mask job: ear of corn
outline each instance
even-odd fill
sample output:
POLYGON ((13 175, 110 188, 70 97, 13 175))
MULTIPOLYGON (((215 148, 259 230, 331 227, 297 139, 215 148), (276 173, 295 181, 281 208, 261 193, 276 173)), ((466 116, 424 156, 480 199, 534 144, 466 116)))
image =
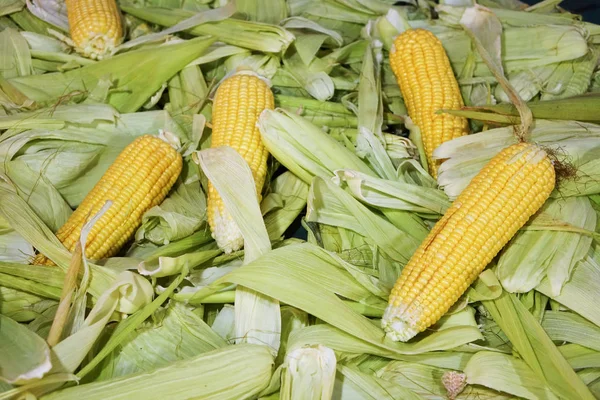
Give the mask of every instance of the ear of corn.
POLYGON ((394 73, 408 109, 409 116, 420 129, 427 158, 430 173, 435 178, 437 174, 438 161, 432 158, 433 151, 442 143, 468 133, 468 124, 465 118, 435 113, 441 109, 456 109, 464 105, 459 88, 447 55, 440 41, 429 31, 422 29, 409 29, 396 37, 393 47, 390 52, 390 64, 394 73))
MULTIPOLYGON (((86 241, 86 257, 94 260, 114 256, 132 236, 142 221, 142 216, 146 211, 162 202, 177 179, 182 169, 182 157, 173 147, 161 139, 147 134, 135 140, 125 148, 63 226, 57 231, 56 235, 66 248, 73 251, 80 236, 83 225, 101 209, 107 200, 111 200, 113 204, 91 229, 86 241)), ((40 254, 34 259, 33 264, 53 265, 52 261, 40 254)))
MULTIPOLYGON (((261 192, 266 177, 268 152, 262 142, 260 132, 256 124, 260 113, 265 109, 274 109, 274 97, 267 83, 255 74, 250 72, 238 72, 222 82, 216 92, 214 100, 212 118, 212 132, 211 147, 230 146, 241 155, 251 168, 256 187, 259 203, 261 199, 261 192)), ((207 218, 213 237, 221 249, 227 253, 238 250, 243 246, 243 238, 241 232, 229 213, 226 209, 222 199, 210 181, 208 187, 207 210, 207 218)))
POLYGON ((101 59, 108 54, 118 45, 123 41, 123 30, 120 12, 115 0, 66 0, 67 11, 71 40, 73 41, 76 51, 84 56, 96 59, 101 59))
POLYGON ((555 174, 553 166, 545 151, 535 145, 524 143, 519 143, 506 148, 496 155, 473 179, 431 231, 406 265, 391 292, 388 305, 381 324, 392 340, 406 341, 438 321, 466 290, 486 266, 548 198, 555 185, 555 174))

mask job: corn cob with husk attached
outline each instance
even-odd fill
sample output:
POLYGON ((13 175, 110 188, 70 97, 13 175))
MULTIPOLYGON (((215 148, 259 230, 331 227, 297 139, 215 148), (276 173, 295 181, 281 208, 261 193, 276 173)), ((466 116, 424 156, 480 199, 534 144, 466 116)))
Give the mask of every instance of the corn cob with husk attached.
POLYGON ((382 321, 382 326, 392 340, 406 341, 437 322, 459 298, 489 263, 527 221, 545 202, 555 186, 555 173, 553 164, 545 151, 535 144, 519 143, 508 147, 500 152, 476 175, 430 232, 404 268, 391 293, 382 321))
POLYGON ((420 130, 430 173, 436 179, 440 160, 433 160, 433 151, 444 142, 468 134, 468 123, 467 119, 446 114, 435 114, 439 109, 458 109, 464 105, 462 97, 448 57, 440 41, 429 31, 422 29, 410 29, 397 36, 390 52, 390 65, 395 75, 410 117, 414 123, 420 130))
MULTIPOLYGON (((260 203, 262 189, 265 180, 267 168, 268 151, 263 144, 259 130, 256 124, 259 116, 264 109, 274 109, 274 97, 268 84, 255 73, 248 71, 241 71, 222 81, 216 92, 214 100, 212 115, 212 132, 211 147, 228 146, 237 151, 249 165, 255 182, 257 195, 260 203)), ((226 209, 222 198, 209 180, 207 202, 207 218, 212 234, 218 245, 226 254, 243 248, 243 237, 239 228, 226 209)))
MULTIPOLYGON (((87 237, 85 254, 87 258, 94 260, 114 256, 133 235, 142 222, 142 216, 146 211, 162 202, 177 179, 182 169, 182 156, 169 144, 156 136, 144 135, 135 140, 125 148, 63 226, 57 231, 56 236, 70 252, 74 251, 82 229, 86 222, 101 210, 107 200, 114 202, 103 216, 95 223, 87 237)), ((54 265, 52 261, 39 253, 31 263, 45 265, 54 265)))
POLYGON ((123 38, 123 31, 121 15, 115 0, 66 0, 67 12, 69 24, 70 36, 76 51, 86 57, 97 59, 101 59, 110 54, 114 48, 122 42, 123 38))

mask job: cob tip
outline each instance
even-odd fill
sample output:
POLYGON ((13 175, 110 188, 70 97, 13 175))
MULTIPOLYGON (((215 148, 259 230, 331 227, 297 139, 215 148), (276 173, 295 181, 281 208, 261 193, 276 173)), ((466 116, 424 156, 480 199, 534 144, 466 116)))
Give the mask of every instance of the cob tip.
POLYGON ((225 210, 222 212, 219 206, 215 204, 212 208, 213 227, 211 235, 216 242, 219 248, 226 254, 228 254, 241 249, 244 244, 244 239, 241 231, 238 226, 229 213, 225 210))
POLYGON ((387 306, 381 321, 381 325, 385 332, 387 337, 394 341, 398 341, 405 342, 416 336, 419 332, 415 325, 410 323, 409 318, 404 317, 404 313, 400 312, 399 307, 387 306))

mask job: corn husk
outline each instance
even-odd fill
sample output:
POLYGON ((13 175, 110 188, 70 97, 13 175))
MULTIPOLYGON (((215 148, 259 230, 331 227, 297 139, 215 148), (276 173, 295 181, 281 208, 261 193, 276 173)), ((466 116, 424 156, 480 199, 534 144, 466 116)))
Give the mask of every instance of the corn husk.
MULTIPOLYGON (((250 168, 244 160, 236 151, 229 147, 206 149, 195 154, 196 160, 221 196, 226 207, 239 229, 244 239, 244 262, 249 263, 269 252, 271 246, 267 231, 261 216, 259 205, 255 194, 256 189, 250 168), (230 179, 233 175, 237 179, 230 179)), ((281 323, 280 305, 277 299, 270 298, 245 287, 238 287, 236 291, 236 310, 235 326, 237 343, 246 343, 265 344, 269 346, 273 355, 276 356, 280 345, 281 323)))
POLYGON ((206 198, 198 181, 187 184, 181 183, 174 188, 174 190, 165 201, 149 210, 143 215, 142 226, 136 231, 136 240, 140 241, 145 239, 158 244, 167 244, 172 241, 182 239, 190 235, 202 227, 205 222, 206 206, 206 198))
POLYGON ((600 352, 575 344, 565 344, 559 347, 559 350, 568 361, 572 367, 576 370, 587 368, 598 368, 600 361, 600 352))
POLYGON ((223 340, 187 307, 180 303, 171 302, 166 309, 159 309, 155 314, 155 321, 148 321, 141 324, 135 331, 131 332, 114 351, 101 362, 94 377, 94 381, 101 381, 131 374, 148 371, 165 366, 177 360, 191 359, 200 354, 226 346, 226 342, 223 340))
POLYGON ((28 322, 40 317, 47 311, 55 306, 56 302, 51 300, 47 300, 41 297, 29 293, 3 286, 0 289, 0 313, 18 322, 28 322))
POLYGON ((80 96, 96 86, 101 78, 107 76, 118 84, 111 89, 117 89, 109 95, 109 103, 122 112, 133 112, 140 108, 153 95, 159 90, 164 83, 193 60, 202 54, 215 39, 198 38, 185 42, 128 52, 84 67, 63 73, 36 75, 10 79, 9 82, 25 95, 38 102, 49 104, 53 104, 65 95, 80 96), (134 72, 131 68, 132 64, 138 65, 134 72), (152 76, 153 80, 147 80, 148 76, 152 76), (128 91, 121 91, 126 87, 128 91))
POLYGON ((311 182, 313 176, 318 176, 326 178, 331 177, 334 170, 341 168, 350 168, 374 176, 374 172, 353 153, 315 126, 303 118, 282 110, 264 110, 259 119, 258 124, 265 146, 273 156, 297 176, 307 183, 311 182))
POLYGON ((8 383, 14 383, 21 384, 28 381, 41 378, 50 370, 52 366, 50 349, 43 339, 10 318, 0 314, 1 327, 0 332, 0 352, 2 356, 0 360, 2 380, 8 383))
MULTIPOLYGON (((230 18, 222 21, 212 22, 197 26, 186 31, 197 36, 210 35, 228 44, 259 51, 277 53, 284 51, 295 38, 292 34, 279 26, 249 21, 237 20, 230 18)), ((139 8, 129 4, 123 4, 120 9, 141 19, 164 26, 172 26, 195 13, 189 11, 173 8, 155 8, 149 7, 139 8)))
POLYGON ((288 306, 283 306, 281 309, 282 320, 281 343, 278 355, 276 359, 276 365, 282 364, 286 355, 288 348, 288 340, 292 332, 310 325, 309 322, 309 315, 305 312, 296 308, 288 306))
POLYGON ((464 370, 468 384, 481 385, 501 392, 505 392, 518 397, 533 400, 541 398, 550 399, 559 399, 552 392, 548 386, 536 376, 526 363, 519 359, 502 353, 482 351, 477 353, 471 358, 464 370))
MULTIPOLYGON (((506 291, 523 293, 527 292, 538 286, 546 275, 551 285, 553 297, 559 295, 562 287, 570 278, 574 266, 587 254, 592 242, 591 236, 573 232, 547 231, 523 231, 518 233, 505 248, 498 262, 497 274, 506 291)), ((530 220, 529 225, 535 225, 546 219, 553 220, 555 224, 565 224, 570 227, 593 231, 596 226, 596 215, 587 197, 573 197, 562 200, 551 200, 544 205, 540 214, 530 220)))
MULTIPOLYGON (((560 122, 556 121, 536 120, 535 126, 528 137, 532 140, 557 152, 559 158, 567 159, 577 170, 577 179, 566 179, 552 192, 551 197, 562 197, 586 195, 595 193, 599 190, 596 177, 597 165, 594 154, 600 144, 599 137, 600 131, 597 125, 571 121, 560 122)), ((472 178, 491 157, 503 148, 515 142, 515 137, 511 128, 498 128, 452 140, 441 145, 434 152, 434 157, 448 160, 443 163, 439 170, 438 182, 450 199, 455 199, 472 178)))
POLYGON ((572 312, 558 311, 552 311, 550 310, 545 312, 542 327, 554 341, 578 344, 587 348, 600 351, 600 343, 598 333, 600 329, 598 326, 586 320, 582 317, 572 312))
POLYGON ((540 325, 516 298, 512 295, 505 293, 494 301, 484 301, 483 304, 507 336, 522 358, 532 371, 547 384, 556 396, 572 396, 575 392, 579 398, 594 398, 587 387, 575 373, 540 325))
POLYGON ((309 188, 303 181, 289 171, 287 171, 277 177, 270 183, 269 192, 264 198, 261 204, 261 211, 264 217, 265 226, 272 241, 279 239, 296 219, 305 208, 306 204, 306 200, 309 188))
POLYGON ((564 285, 560 295, 556 296, 552 296, 550 282, 545 278, 537 289, 559 303, 574 311, 598 325, 600 322, 600 316, 597 309, 594 305, 598 301, 594 283, 596 278, 600 272, 600 260, 597 248, 593 246, 585 257, 575 267, 570 281, 564 285))
POLYGON ((351 366, 339 365, 334 388, 334 398, 369 399, 385 399, 392 400, 398 398, 412 400, 423 399, 410 390, 389 380, 380 378, 372 374, 363 372, 351 366))
POLYGON ((286 355, 282 370, 280 397, 283 400, 301 399, 312 400, 326 400, 331 398, 333 393, 337 362, 335 354, 332 350, 324 346, 317 345, 315 346, 308 346, 295 349, 289 349, 286 355))
POLYGON ((159 399, 177 394, 186 397, 202 397, 208 399, 238 399, 242 396, 253 396, 260 392, 269 382, 273 360, 267 348, 263 346, 248 344, 241 344, 211 351, 191 359, 172 363, 162 368, 105 381, 86 384, 54 392, 40 398, 49 400, 54 399, 75 399, 83 397, 90 399, 129 399, 132 395, 141 396, 147 399, 159 399))
MULTIPOLYGON (((598 102, 598 97, 596 93, 587 93, 582 95, 555 100, 540 101, 536 101, 528 103, 528 107, 532 110, 533 116, 539 120, 554 120, 569 121, 574 120, 586 122, 599 123, 598 114, 594 112, 598 102)), ((460 110, 447 110, 448 113, 465 117, 498 124, 513 124, 519 122, 518 112, 512 105, 506 104, 499 104, 476 107, 471 107, 460 110)))
POLYGON ((0 58, 2 62, 0 65, 1 76, 6 79, 23 76, 31 75, 32 71, 32 66, 30 50, 26 40, 14 29, 8 28, 0 31, 0 58))

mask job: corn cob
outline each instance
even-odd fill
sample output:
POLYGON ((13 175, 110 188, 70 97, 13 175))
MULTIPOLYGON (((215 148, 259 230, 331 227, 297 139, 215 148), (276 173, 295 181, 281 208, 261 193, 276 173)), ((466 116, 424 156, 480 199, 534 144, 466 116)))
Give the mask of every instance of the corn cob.
POLYGON ((87 57, 95 59, 101 59, 111 52, 114 48, 122 42, 123 38, 123 30, 120 12, 118 8, 115 0, 66 0, 67 12, 71 39, 77 52, 87 57))
MULTIPOLYGON (((154 136, 144 135, 135 140, 125 148, 63 226, 57 231, 56 235, 66 248, 73 251, 80 236, 82 228, 89 219, 99 212, 107 200, 112 200, 113 204, 95 224, 88 235, 86 245, 86 257, 95 260, 113 256, 132 236, 141 223, 143 214, 149 209, 161 203, 177 179, 182 169, 182 156, 166 142, 154 136)), ((52 261, 39 253, 32 263, 40 265, 53 265, 52 261)))
MULTIPOLYGON (((263 80, 254 73, 246 72, 238 72, 222 82, 216 92, 214 100, 212 116, 212 136, 211 147, 228 146, 237 151, 249 165, 255 182, 257 195, 260 203, 262 188, 266 177, 268 151, 263 144, 259 130, 256 124, 260 113, 265 109, 274 109, 274 98, 270 88, 263 80)), ((207 218, 212 234, 218 245, 224 252, 229 253, 240 249, 243 245, 243 238, 241 232, 229 213, 226 209, 222 199, 210 181, 208 185, 207 218)))
POLYGON ((430 174, 437 179, 437 171, 440 161, 434 160, 432 156, 434 149, 444 142, 468 134, 468 124, 467 119, 446 114, 435 114, 439 109, 455 109, 464 106, 458 84, 446 53, 440 41, 429 31, 422 29, 410 29, 397 36, 390 52, 390 63, 403 97, 410 117, 415 125, 420 129, 430 174))
POLYGON ((538 209, 543 205, 555 186, 555 173, 553 165, 545 151, 533 144, 519 143, 506 148, 496 155, 472 180, 434 227, 406 265, 391 292, 381 325, 392 340, 406 341, 438 321, 459 298, 495 256, 538 209))

